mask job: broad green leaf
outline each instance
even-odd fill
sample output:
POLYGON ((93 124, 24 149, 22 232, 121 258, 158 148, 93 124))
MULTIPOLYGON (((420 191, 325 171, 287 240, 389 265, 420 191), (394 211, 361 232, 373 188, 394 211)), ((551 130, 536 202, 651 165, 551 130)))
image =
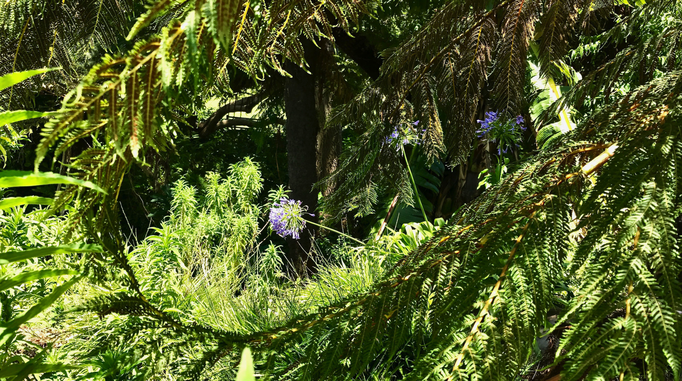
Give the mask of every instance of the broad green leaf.
POLYGON ((23 373, 25 375, 19 379, 25 379, 26 376, 30 374, 36 374, 62 371, 72 369, 77 369, 77 367, 67 365, 58 363, 54 364, 38 364, 29 362, 27 363, 15 364, 9 365, 1 369, 0 370, 0 378, 6 378, 19 376, 23 373))
POLYGON ((0 291, 3 291, 21 284, 39 279, 67 275, 75 275, 79 273, 78 271, 69 269, 55 269, 53 270, 42 270, 22 273, 12 278, 8 279, 0 280, 0 291))
POLYGON ((82 278, 77 276, 57 287, 47 296, 43 298, 36 304, 27 311, 13 319, 6 322, 0 323, 0 346, 4 345, 6 342, 18 328, 47 308, 53 303, 65 292, 72 286, 82 278))
POLYGON ((41 69, 10 73, 0 77, 0 91, 4 90, 4 89, 14 85, 23 81, 31 77, 36 75, 41 74, 55 70, 59 70, 62 68, 45 68, 41 69))
POLYGON ((9 263, 26 260, 32 258, 43 257, 43 256, 67 253, 86 252, 102 252, 101 248, 97 245, 79 244, 74 244, 72 245, 67 245, 34 249, 17 252, 12 252, 0 253, 0 265, 4 265, 9 263))
POLYGON ((242 353, 241 360, 237 374, 236 381, 255 381, 254 368, 253 361, 250 349, 247 347, 245 347, 242 353))
POLYGON ((2 126, 20 121, 37 118, 44 117, 49 117, 58 114, 58 112, 42 112, 36 111, 18 110, 13 111, 8 111, 0 113, 0 126, 2 126))
POLYGON ((6 210, 16 206, 28 204, 45 205, 51 205, 53 200, 50 198, 41 197, 37 196, 29 196, 25 197, 15 197, 5 198, 0 200, 0 210, 6 210))
POLYGON ((107 193, 97 185, 89 181, 80 180, 75 178, 50 172, 44 172, 14 171, 2 171, 0 174, 0 188, 17 187, 23 187, 47 185, 60 184, 69 184, 83 186, 103 193, 107 193))

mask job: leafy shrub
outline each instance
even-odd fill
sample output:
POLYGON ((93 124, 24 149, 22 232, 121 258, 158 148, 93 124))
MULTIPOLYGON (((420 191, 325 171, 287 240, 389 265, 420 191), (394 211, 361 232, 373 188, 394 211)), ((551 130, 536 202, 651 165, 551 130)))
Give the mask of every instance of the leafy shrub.
POLYGON ((200 195, 195 188, 187 185, 182 179, 173 186, 173 197, 170 214, 159 228, 154 228, 155 234, 149 236, 130 253, 130 260, 135 270, 139 274, 142 289, 150 295, 152 300, 167 308, 177 308, 189 313, 193 303, 187 297, 202 289, 209 293, 215 291, 232 295, 241 285, 244 270, 256 248, 256 239, 259 233, 259 219, 262 209, 255 203, 262 188, 262 179, 257 165, 247 158, 242 162, 232 165, 228 176, 224 180, 216 173, 210 173, 206 176, 203 190, 200 195))

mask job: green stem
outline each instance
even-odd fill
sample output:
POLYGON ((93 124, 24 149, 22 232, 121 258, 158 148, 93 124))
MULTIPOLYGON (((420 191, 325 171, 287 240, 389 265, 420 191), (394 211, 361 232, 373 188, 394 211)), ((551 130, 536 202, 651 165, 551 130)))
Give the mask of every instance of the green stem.
POLYGON ((414 188, 416 198, 421 211, 424 218, 424 221, 428 221, 428 219, 421 201, 421 199, 419 196, 418 189, 411 170, 410 167, 409 161, 405 152, 404 147, 403 145, 399 145, 405 160, 408 172, 411 182, 414 188))
POLYGON ((312 221, 306 220, 307 223, 311 224, 338 234, 356 242, 360 244, 361 245, 365 246, 365 243, 349 235, 337 230, 317 223, 312 221))

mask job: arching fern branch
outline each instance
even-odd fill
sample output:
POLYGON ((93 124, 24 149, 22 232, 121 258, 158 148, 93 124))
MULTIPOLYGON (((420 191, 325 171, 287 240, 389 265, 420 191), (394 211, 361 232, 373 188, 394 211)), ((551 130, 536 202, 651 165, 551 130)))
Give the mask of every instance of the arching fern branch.
POLYGON ((514 379, 529 365, 533 346, 550 313, 559 314, 558 321, 550 327, 558 332, 561 346, 555 365, 562 370, 562 379, 579 379, 587 375, 609 379, 622 375, 630 377, 646 371, 649 379, 662 379, 669 370, 678 378, 682 356, 678 331, 680 324, 680 260, 674 221, 678 214, 682 133, 679 127, 682 104, 680 71, 675 71, 631 93, 629 97, 599 110, 558 148, 530 160, 517 173, 454 216, 454 224, 440 231, 429 244, 409 256, 368 293, 332 306, 321 313, 295 319, 289 325, 267 334, 268 346, 279 353, 305 337, 323 337, 319 340, 307 340, 306 353, 298 358, 297 371, 287 376, 300 379, 333 379, 399 369, 407 379, 514 379), (557 282, 576 282, 575 297, 562 296, 557 290, 557 282), (628 299, 631 307, 627 320, 622 313, 628 299), (413 345, 426 346, 417 354, 411 354, 413 345), (585 238, 574 235, 575 222, 585 238), (572 238, 576 248, 568 248, 572 238))

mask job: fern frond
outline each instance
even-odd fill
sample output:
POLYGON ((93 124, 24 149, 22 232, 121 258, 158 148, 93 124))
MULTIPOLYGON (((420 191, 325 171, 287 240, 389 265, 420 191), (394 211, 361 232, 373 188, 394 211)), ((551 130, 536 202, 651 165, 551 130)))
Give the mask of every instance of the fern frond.
POLYGON ((512 3, 503 22, 500 45, 496 62, 493 71, 494 83, 493 92, 498 110, 507 112, 511 115, 517 115, 522 112, 524 105, 523 87, 525 78, 526 60, 530 39, 533 35, 534 25, 537 20, 539 10, 537 1, 517 0, 512 3))
POLYGON ((215 39, 218 41, 225 50, 230 51, 229 49, 232 45, 232 35, 236 22, 240 5, 240 1, 236 0, 208 0, 204 6, 204 10, 208 21, 208 26, 215 39))
POLYGON ((589 1, 581 0, 577 1, 569 0, 553 1, 539 20, 539 24, 534 37, 540 47, 539 54, 540 71, 543 76, 550 75, 557 78, 556 69, 552 66, 557 60, 561 60, 568 52, 570 45, 569 39, 579 19, 590 19, 594 6, 593 1, 589 1))
POLYGON ((150 0, 146 6, 147 12, 138 17, 137 21, 132 27, 127 35, 126 39, 130 40, 136 36, 141 30, 147 26, 154 20, 160 17, 171 8, 176 6, 183 2, 176 0, 150 0))
MULTIPOLYGON (((51 85, 48 92, 59 97, 64 93, 87 72, 93 56, 99 56, 107 52, 118 52, 118 37, 126 34, 135 16, 133 2, 128 0, 113 2, 90 0, 82 0, 66 2, 40 2, 32 0, 22 0, 3 3, 0 7, 0 49, 8 53, 0 57, 0 73, 51 66, 61 66, 64 70, 57 75, 48 74, 44 77, 36 78, 15 89, 11 108, 32 108, 36 94, 40 93, 43 82, 51 85), (79 28, 72 27, 79 24, 79 28)), ((0 94, 0 99, 9 100, 4 94, 0 94)))

